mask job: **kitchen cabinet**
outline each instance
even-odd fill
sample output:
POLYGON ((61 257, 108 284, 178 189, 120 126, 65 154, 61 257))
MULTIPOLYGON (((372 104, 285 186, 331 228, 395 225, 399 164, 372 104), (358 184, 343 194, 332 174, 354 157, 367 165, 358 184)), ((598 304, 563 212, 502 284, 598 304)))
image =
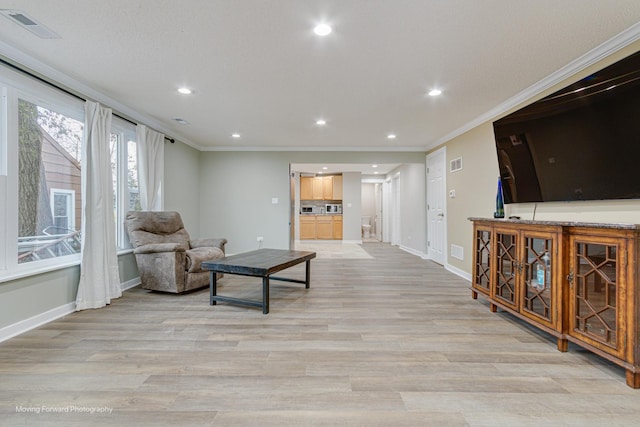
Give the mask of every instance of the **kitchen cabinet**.
POLYGON ((332 182, 333 200, 342 200, 343 198, 343 176, 341 175, 336 175, 331 178, 333 178, 332 182))
POLYGON ((312 183, 312 199, 315 200, 324 200, 324 192, 323 177, 314 177, 312 183))
POLYGON ((301 177, 300 182, 300 200, 313 200, 313 177, 301 177))
POLYGON ((333 239, 338 240, 342 240, 343 236, 343 223, 342 216, 336 215, 337 216, 333 216, 333 239))
POLYGON ((342 200, 342 176, 337 176, 309 177, 300 177, 300 200, 328 200, 326 201, 342 200))
POLYGON ((325 176, 327 177, 322 177, 323 189, 323 199, 326 200, 334 200, 333 184, 334 178, 333 176, 325 176))
POLYGON ((302 215, 299 222, 300 224, 300 240, 316 240, 316 220, 314 215, 302 215))
POLYGON ((500 308, 556 337, 559 351, 567 351, 570 341, 626 369, 626 382, 630 387, 640 388, 640 318, 639 261, 640 225, 610 224, 470 218, 473 228, 472 298, 482 297, 488 299, 490 310, 495 311, 500 308))
POLYGON ((332 216, 328 215, 323 216, 316 216, 316 238, 320 240, 333 240, 333 221, 332 216))
POLYGON ((300 240, 342 240, 342 215, 300 215, 300 240))

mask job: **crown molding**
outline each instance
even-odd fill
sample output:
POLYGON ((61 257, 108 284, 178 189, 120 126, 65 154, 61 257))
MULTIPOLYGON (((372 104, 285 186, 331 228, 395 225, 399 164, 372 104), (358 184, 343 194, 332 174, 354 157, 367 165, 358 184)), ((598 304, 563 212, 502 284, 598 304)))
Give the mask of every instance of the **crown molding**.
POLYGON ((200 151, 229 151, 233 152, 248 151, 252 151, 265 152, 269 151, 290 152, 421 152, 425 152, 425 148, 421 146, 419 147, 292 147, 254 146, 212 146, 210 147, 201 147, 200 151))
POLYGON ((620 33, 541 80, 459 128, 435 141, 423 149, 430 150, 447 142, 482 124, 487 122, 533 98, 548 89, 564 81, 590 66, 600 61, 640 39, 640 23, 636 23, 620 33))

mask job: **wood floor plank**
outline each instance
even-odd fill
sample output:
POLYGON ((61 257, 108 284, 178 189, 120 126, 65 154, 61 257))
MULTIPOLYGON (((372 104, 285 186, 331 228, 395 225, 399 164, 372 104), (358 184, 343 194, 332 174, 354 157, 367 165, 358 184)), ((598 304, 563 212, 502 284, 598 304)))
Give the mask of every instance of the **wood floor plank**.
MULTIPOLYGON (((624 370, 572 344, 566 354, 556 350, 555 339, 504 313, 491 313, 486 302, 471 299, 469 283, 434 263, 385 244, 368 243, 361 246, 372 258, 348 258, 349 251, 343 251, 344 258, 316 258, 311 263, 311 287, 272 282, 270 313, 264 316, 261 310, 222 303, 210 307, 208 288, 183 295, 160 294, 134 288, 105 308, 74 313, 0 344, 0 426, 126 426, 515 426, 551 426, 640 425, 640 391, 626 387, 624 370), (109 408, 108 413, 52 412, 72 408, 109 408)), ((239 298, 261 298, 260 279, 228 275, 220 281, 220 292, 239 298)), ((304 278, 303 264, 285 271, 287 277, 304 278)))

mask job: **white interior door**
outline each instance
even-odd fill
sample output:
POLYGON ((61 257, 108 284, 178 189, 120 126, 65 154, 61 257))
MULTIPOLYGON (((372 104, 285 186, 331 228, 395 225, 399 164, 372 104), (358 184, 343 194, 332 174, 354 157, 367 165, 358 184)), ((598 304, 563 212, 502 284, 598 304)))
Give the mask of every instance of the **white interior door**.
POLYGON ((427 251, 430 259, 444 265, 446 262, 446 156, 446 149, 444 148, 430 154, 426 157, 427 177, 427 251))
POLYGON ((383 195, 382 191, 383 185, 379 183, 375 185, 375 208, 376 212, 374 222, 376 239, 379 241, 382 241, 382 211, 383 213, 382 205, 382 201, 383 195))

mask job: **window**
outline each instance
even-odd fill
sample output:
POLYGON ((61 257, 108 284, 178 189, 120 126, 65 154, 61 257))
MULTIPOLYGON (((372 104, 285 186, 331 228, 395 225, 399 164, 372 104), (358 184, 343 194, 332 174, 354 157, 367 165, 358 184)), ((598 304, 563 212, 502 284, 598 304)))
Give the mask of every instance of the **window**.
POLYGON ((57 235, 71 230, 75 230, 76 215, 75 206, 75 190, 57 189, 52 189, 50 198, 53 221, 53 229, 57 235))
MULTIPOLYGON (((25 275, 78 262, 80 258, 82 221, 81 155, 84 120, 84 101, 0 65, 0 215, 0 278, 25 275)), ((140 209, 137 166, 135 125, 114 116, 112 120, 111 156, 114 196, 114 220, 116 225, 118 249, 131 248, 124 227, 126 211, 140 209)))
POLYGON ((141 210, 138 183, 135 126, 114 116, 112 121, 111 146, 111 156, 112 176, 114 192, 114 220, 116 224, 117 242, 118 249, 131 248, 124 225, 124 220, 128 210, 141 210))
POLYGON ((80 253, 80 236, 81 212, 74 207, 81 206, 81 180, 80 149, 83 127, 83 123, 56 111, 36 104, 20 97, 18 103, 18 251, 17 256, 18 264, 80 253))

